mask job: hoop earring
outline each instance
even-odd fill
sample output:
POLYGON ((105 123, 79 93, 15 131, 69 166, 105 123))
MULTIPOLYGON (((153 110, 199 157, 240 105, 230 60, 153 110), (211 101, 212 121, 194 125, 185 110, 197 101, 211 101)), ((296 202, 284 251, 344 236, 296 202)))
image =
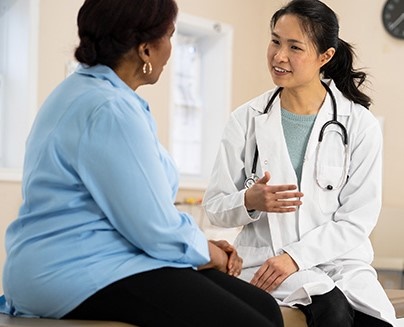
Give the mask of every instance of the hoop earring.
POLYGON ((152 73, 153 69, 152 64, 149 62, 145 62, 143 66, 143 73, 146 74, 150 75, 152 73))

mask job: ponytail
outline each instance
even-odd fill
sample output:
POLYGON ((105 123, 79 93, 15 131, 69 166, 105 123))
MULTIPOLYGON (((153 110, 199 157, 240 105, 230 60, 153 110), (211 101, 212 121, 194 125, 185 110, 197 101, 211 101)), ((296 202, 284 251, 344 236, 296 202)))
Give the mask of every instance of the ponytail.
POLYGON ((338 46, 332 60, 324 66, 323 66, 321 71, 323 74, 324 78, 328 78, 333 79, 338 89, 343 93, 345 97, 354 102, 360 104, 369 109, 371 103, 371 99, 359 89, 366 80, 367 75, 365 72, 357 70, 353 68, 353 63, 355 55, 353 48, 350 44, 338 38, 338 46))
POLYGON ((352 46, 339 38, 339 25, 337 17, 333 10, 321 1, 305 0, 292 0, 288 4, 277 11, 273 16, 271 20, 272 30, 279 18, 287 14, 296 15, 300 20, 301 26, 307 33, 315 45, 319 55, 333 47, 336 51, 331 61, 321 68, 320 72, 324 77, 333 79, 337 87, 343 94, 346 98, 367 108, 369 108, 371 101, 370 97, 363 93, 359 89, 366 80, 367 75, 362 71, 353 69, 353 61, 355 54, 352 46))

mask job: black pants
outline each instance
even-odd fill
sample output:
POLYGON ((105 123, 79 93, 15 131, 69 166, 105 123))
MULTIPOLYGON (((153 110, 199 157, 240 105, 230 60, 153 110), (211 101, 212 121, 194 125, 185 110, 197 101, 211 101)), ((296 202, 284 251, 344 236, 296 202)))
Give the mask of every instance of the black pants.
POLYGON ((332 290, 324 295, 313 296, 311 305, 305 306, 299 306, 299 309, 305 314, 308 326, 313 327, 388 327, 392 326, 386 322, 360 312, 353 309, 343 293, 336 287, 332 290))
POLYGON ((131 276, 116 282, 99 291, 62 318, 68 319, 107 320, 119 321, 138 325, 142 327, 154 326, 201 327, 221 327, 225 326, 238 327, 252 326, 257 327, 280 327, 284 325, 279 307, 275 300, 267 293, 235 277, 230 276, 215 270, 196 271, 192 269, 164 268, 131 276))

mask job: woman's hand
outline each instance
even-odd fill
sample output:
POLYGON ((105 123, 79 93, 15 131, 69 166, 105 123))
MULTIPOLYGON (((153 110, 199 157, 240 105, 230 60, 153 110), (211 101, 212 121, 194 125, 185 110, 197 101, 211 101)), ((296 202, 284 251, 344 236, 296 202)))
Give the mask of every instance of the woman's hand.
POLYGON ((229 274, 230 275, 237 276, 241 273, 242 265, 242 258, 238 256, 236 249, 230 244, 224 240, 217 241, 209 240, 208 242, 211 261, 203 266, 198 267, 198 270, 200 270, 212 268, 229 274))
POLYGON ((206 264, 198 267, 198 270, 211 269, 216 269, 223 272, 227 273, 228 268, 227 270, 228 260, 229 262, 228 256, 226 252, 216 245, 215 245, 213 241, 208 241, 209 251, 211 261, 206 264))
POLYGON ((294 260, 290 257, 288 253, 283 253, 283 254, 273 257, 267 260, 255 273, 253 278, 250 283, 268 292, 275 290, 286 278, 298 270, 298 267, 294 260))
POLYGON ((245 205, 248 210, 256 210, 268 212, 274 212, 283 213, 296 211, 296 208, 302 204, 301 197, 303 197, 303 193, 297 191, 293 192, 292 191, 297 189, 296 185, 287 184, 283 185, 266 185, 270 179, 270 172, 265 172, 264 176, 261 178, 251 187, 245 192, 245 205))
POLYGON ((213 241, 213 240, 209 242, 213 243, 225 252, 228 256, 227 271, 228 274, 234 276, 239 276, 241 272, 243 260, 238 254, 234 246, 229 243, 225 240, 213 241))

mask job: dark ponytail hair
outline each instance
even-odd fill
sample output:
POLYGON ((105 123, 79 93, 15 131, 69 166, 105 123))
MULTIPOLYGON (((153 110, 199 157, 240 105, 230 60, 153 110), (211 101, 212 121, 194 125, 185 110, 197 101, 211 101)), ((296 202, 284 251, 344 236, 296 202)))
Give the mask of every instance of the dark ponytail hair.
POLYGON ((323 53, 332 47, 336 50, 332 59, 320 69, 320 73, 322 73, 324 78, 328 78, 333 79, 338 89, 343 93, 346 98, 367 108, 369 108, 371 101, 370 97, 359 90, 360 86, 366 81, 367 73, 352 68, 355 55, 353 47, 348 43, 339 38, 339 25, 337 15, 326 5, 318 0, 293 0, 284 7, 278 10, 273 16, 271 20, 271 28, 273 29, 280 17, 288 14, 297 16, 300 20, 302 28, 307 33, 314 43, 318 53, 323 53))
POLYGON ((121 59, 124 54, 143 43, 156 41, 164 36, 167 32, 171 24, 175 21, 178 11, 177 5, 174 0, 86 0, 80 9, 77 17, 78 33, 81 42, 75 51, 75 58, 80 62, 90 66, 101 64, 106 65, 114 69, 121 59))

